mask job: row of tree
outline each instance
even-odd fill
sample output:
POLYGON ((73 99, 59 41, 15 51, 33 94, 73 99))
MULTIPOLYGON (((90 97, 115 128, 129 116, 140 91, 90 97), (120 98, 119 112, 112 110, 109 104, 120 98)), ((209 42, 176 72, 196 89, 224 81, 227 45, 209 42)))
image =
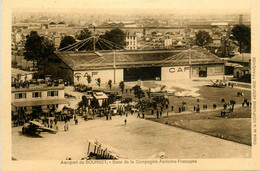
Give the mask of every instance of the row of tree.
MULTIPOLYGON (((107 50, 111 48, 112 49, 117 49, 119 45, 120 46, 122 47, 126 45, 125 44, 126 34, 120 29, 116 28, 109 31, 106 31, 104 35, 100 35, 99 37, 106 40, 115 43, 110 46, 104 45, 103 42, 99 42, 97 43, 98 40, 95 40, 95 45, 98 49, 103 50, 101 49, 107 50), (102 43, 103 45, 103 46, 101 45, 102 43), (116 44, 117 46, 114 45, 116 44)), ((63 48, 73 44, 76 43, 76 40, 83 40, 92 37, 92 32, 87 29, 84 29, 80 31, 80 32, 76 37, 76 39, 74 38, 71 36, 66 36, 61 40, 60 47, 58 48, 63 48)), ((93 39, 89 41, 84 45, 78 49, 79 51, 84 50, 93 50, 93 47, 94 39, 93 39)), ((71 50, 73 50, 72 48, 71 50)))
MULTIPOLYGON (((38 62, 43 59, 52 54, 55 49, 54 45, 47 39, 42 36, 39 36, 36 31, 31 31, 29 35, 26 36, 25 49, 25 59, 33 62, 33 66, 35 66, 35 62, 38 62)), ((229 38, 235 42, 239 47, 240 53, 245 52, 251 52, 251 31, 250 27, 243 25, 236 25, 232 30, 229 38)), ((125 34, 122 30, 118 29, 113 29, 107 32, 103 35, 100 36, 100 38, 110 41, 120 46, 125 46, 125 34)), ((204 47, 213 40, 212 39, 207 31, 199 31, 196 35, 196 44, 200 46, 204 47)), ((66 47, 77 42, 73 37, 69 36, 65 36, 62 40, 60 44, 60 48, 66 47)), ((92 33, 87 29, 82 29, 75 39, 82 40, 92 37, 92 33)), ((78 50, 93 50, 93 45, 94 41, 89 41, 89 43, 84 45, 78 50)), ((106 50, 111 48, 115 49, 118 47, 114 46, 109 47, 104 45, 103 47, 99 42, 95 45, 100 49, 104 49, 106 50)), ((227 39, 223 40, 223 45, 227 46, 227 39)))
MULTIPOLYGON (((237 44, 235 45, 239 46, 239 52, 242 53, 244 52, 249 53, 251 52, 251 31, 250 27, 243 25, 238 25, 232 28, 230 35, 229 34, 227 38, 223 38, 222 41, 222 45, 225 52, 225 48, 227 48, 228 44, 228 39, 233 40, 234 44, 237 44)), ((195 39, 196 44, 202 47, 204 47, 210 43, 212 42, 212 38, 210 36, 208 32, 204 31, 199 31, 196 35, 196 41, 195 39)))
MULTIPOLYGON (((38 61, 42 60, 47 57, 55 51, 55 48, 53 43, 52 43, 46 38, 42 36, 38 35, 37 31, 31 31, 29 35, 26 36, 25 49, 25 54, 24 52, 25 59, 29 61, 33 61, 33 67, 35 67, 35 62, 40 62, 38 61)), ((121 46, 125 46, 125 34, 122 30, 118 29, 114 29, 109 31, 108 32, 107 30, 105 34, 100 36, 102 38, 121 46)), ((76 39, 75 40, 74 38, 70 36, 66 36, 62 39, 60 45, 59 49, 60 48, 66 47, 75 43, 76 43, 76 40, 83 40, 91 37, 92 33, 87 29, 82 29, 78 35, 76 35, 76 39)), ((90 41, 90 43, 83 46, 78 50, 93 50, 93 41, 90 41)), ((107 49, 109 48, 106 46, 102 46, 103 49, 107 49)), ((110 48, 115 49, 116 47, 115 46, 111 46, 110 48)), ((97 46, 101 46, 99 45, 97 44, 97 46)), ((98 48, 101 49, 101 47, 98 48)))

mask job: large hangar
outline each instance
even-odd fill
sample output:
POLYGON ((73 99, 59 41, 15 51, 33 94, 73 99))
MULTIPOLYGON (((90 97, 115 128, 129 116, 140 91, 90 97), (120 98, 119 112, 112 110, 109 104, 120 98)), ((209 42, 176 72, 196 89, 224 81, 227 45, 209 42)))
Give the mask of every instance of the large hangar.
POLYGON ((104 84, 111 80, 115 83, 119 83, 121 81, 136 81, 140 79, 143 80, 157 80, 168 81, 180 79, 186 79, 209 78, 211 79, 223 77, 224 73, 224 63, 221 59, 201 48, 197 48, 189 50, 172 50, 150 51, 110 51, 88 52, 56 52, 51 55, 39 63, 38 67, 40 75, 52 75, 53 78, 61 78, 73 84, 82 84, 89 85, 87 78, 89 74, 91 78, 91 84, 96 84, 96 79, 100 78, 102 84, 104 84))

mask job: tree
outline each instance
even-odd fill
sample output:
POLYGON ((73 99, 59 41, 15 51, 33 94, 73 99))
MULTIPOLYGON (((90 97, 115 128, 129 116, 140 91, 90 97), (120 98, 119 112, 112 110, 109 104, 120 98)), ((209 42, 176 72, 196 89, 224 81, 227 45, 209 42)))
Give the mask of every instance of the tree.
POLYGON ((100 88, 101 83, 101 79, 99 78, 97 78, 96 81, 97 84, 100 88))
POLYGON ((110 31, 106 31, 104 35, 100 37, 104 39, 105 39, 114 43, 111 48, 116 49, 121 48, 119 47, 125 46, 126 35, 121 29, 115 28, 117 29, 113 29, 110 31), (119 46, 115 46, 115 44, 117 45, 121 45, 119 46))
POLYGON ((135 97, 139 99, 139 100, 144 97, 145 97, 145 93, 144 92, 141 88, 141 87, 137 85, 132 88, 134 91, 134 93, 135 97))
POLYGON ((61 40, 60 47, 58 48, 63 48, 73 44, 77 42, 76 41, 72 36, 66 36, 61 40))
POLYGON ((39 36, 37 32, 38 31, 31 31, 29 35, 26 36, 25 48, 25 52, 24 55, 26 60, 33 61, 33 69, 35 66, 35 62, 38 62, 43 59, 47 57, 51 54, 52 54, 55 49, 55 47, 46 39, 44 39, 44 37, 39 36))
MULTIPOLYGON (((81 40, 83 40, 91 37, 92 35, 91 31, 90 31, 86 28, 84 28, 84 29, 80 31, 80 33, 76 35, 76 39, 81 40)), ((93 50, 93 38, 92 40, 88 40, 84 42, 86 43, 79 45, 82 46, 78 49, 79 51, 86 50, 93 50)), ((96 44, 95 46, 97 46, 96 44)))
POLYGON ((111 89, 112 87, 112 80, 109 80, 108 83, 109 88, 111 89))
POLYGON ((240 53, 245 52, 246 52, 250 53, 251 51, 251 31, 250 27, 246 26, 241 24, 242 25, 237 25, 233 28, 231 32, 232 34, 231 39, 236 40, 237 42, 238 47, 239 45, 239 49, 240 53))
POLYGON ((208 32, 204 31, 199 31, 196 35, 196 44, 202 47, 203 47, 212 41, 212 39, 209 34, 208 32))
POLYGON ((124 91, 125 86, 123 81, 122 80, 119 84, 119 89, 120 87, 122 94, 124 91))
POLYGON ((91 37, 91 33, 92 35, 91 31, 90 31, 86 28, 84 28, 84 29, 80 31, 80 33, 75 37, 79 40, 83 40, 87 38, 91 37))
POLYGON ((225 37, 221 39, 221 47, 220 48, 222 53, 222 57, 228 57, 229 56, 230 48, 230 40, 227 38, 225 37))
POLYGON ((92 80, 90 75, 87 75, 87 80, 88 84, 90 84, 92 80))
POLYGON ((43 39, 43 56, 46 57, 47 57, 55 51, 55 48, 53 44, 47 39, 43 39))

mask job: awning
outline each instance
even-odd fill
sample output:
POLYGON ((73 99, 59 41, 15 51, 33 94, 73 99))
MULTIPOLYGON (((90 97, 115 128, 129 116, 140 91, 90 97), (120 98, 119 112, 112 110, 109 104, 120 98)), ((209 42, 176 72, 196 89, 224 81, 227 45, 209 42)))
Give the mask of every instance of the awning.
POLYGON ((66 99, 51 99, 47 100, 42 100, 26 101, 15 101, 11 103, 13 106, 18 107, 35 106, 42 106, 47 105, 62 104, 69 104, 69 101, 66 99))
POLYGON ((108 97, 105 93, 101 92, 96 92, 95 94, 94 92, 94 97, 99 100, 100 99, 108 99, 108 97))

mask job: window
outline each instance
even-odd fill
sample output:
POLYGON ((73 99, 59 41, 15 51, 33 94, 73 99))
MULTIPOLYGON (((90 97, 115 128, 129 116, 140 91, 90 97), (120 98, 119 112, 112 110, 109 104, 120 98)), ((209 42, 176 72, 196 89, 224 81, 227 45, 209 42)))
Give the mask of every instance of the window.
POLYGON ((15 95, 15 99, 24 99, 22 98, 26 99, 26 93, 18 93, 16 94, 15 95))
POLYGON ((33 98, 40 98, 41 96, 41 92, 33 92, 32 94, 33 98))
POLYGON ((48 97, 51 97, 58 96, 58 91, 48 91, 47 94, 48 97))
POLYGON ((32 110, 41 110, 43 108, 40 106, 32 106, 32 110))
POLYGON ((27 107, 16 107, 16 111, 27 111, 27 107))

